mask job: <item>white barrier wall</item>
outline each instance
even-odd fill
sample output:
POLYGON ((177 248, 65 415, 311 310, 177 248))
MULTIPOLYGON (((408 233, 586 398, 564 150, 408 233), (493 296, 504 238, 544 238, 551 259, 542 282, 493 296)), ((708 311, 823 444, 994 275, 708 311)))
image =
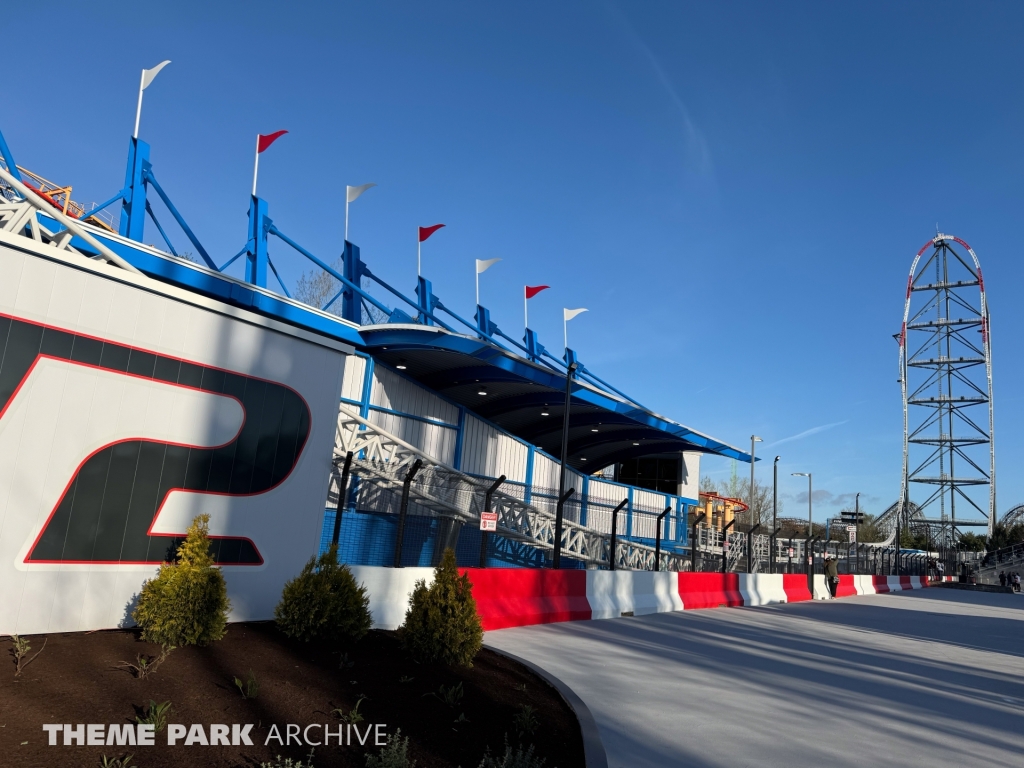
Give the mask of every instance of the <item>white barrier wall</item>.
POLYGON ((587 571, 586 573, 586 595, 592 611, 592 619, 618 618, 625 613, 637 616, 655 613, 684 610, 678 587, 678 572, 614 571, 587 571))
POLYGON ((270 618, 285 580, 295 575, 318 545, 347 346, 95 261, 26 241, 24 246, 0 246, 0 634, 89 630, 122 625, 144 580, 153 576, 196 514, 207 513, 231 601, 233 621, 270 618))
POLYGON ((739 590, 743 599, 744 606, 756 606, 789 602, 783 586, 783 580, 780 575, 764 574, 738 574, 739 590))
POLYGON ((370 599, 369 608, 375 628, 391 630, 396 629, 403 624, 411 595, 417 581, 424 580, 429 587, 434 577, 434 569, 428 567, 388 568, 373 566, 348 565, 356 581, 365 587, 370 599))

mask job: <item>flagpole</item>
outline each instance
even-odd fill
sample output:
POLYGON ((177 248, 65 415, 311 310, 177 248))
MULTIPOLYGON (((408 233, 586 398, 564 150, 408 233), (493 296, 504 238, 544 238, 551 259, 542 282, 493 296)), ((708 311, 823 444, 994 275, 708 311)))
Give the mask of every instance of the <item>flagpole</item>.
POLYGON ((479 307, 480 302, 479 295, 479 267, 476 270, 476 303, 479 307))
POLYGON ((564 347, 567 351, 568 348, 567 339, 567 320, 563 309, 563 323, 564 343, 564 347))
POLYGON ((140 75, 140 85, 137 106, 137 111, 133 138, 137 139, 139 129, 144 86, 145 71, 144 69, 140 75))
POLYGON ((252 196, 255 197, 257 189, 258 166, 259 156, 259 135, 257 135, 256 150, 255 156, 254 171, 253 185, 252 192, 252 196))
POLYGON ((524 285, 524 327, 528 330, 528 301, 526 293, 526 288, 524 285))
POLYGON ((418 235, 417 258, 417 273, 418 277, 421 277, 421 248, 422 242, 419 238, 419 229, 418 231, 418 235))
POLYGON ((348 241, 349 223, 349 208, 348 193, 346 188, 346 195, 345 218, 345 234, 344 238, 346 242, 348 241))

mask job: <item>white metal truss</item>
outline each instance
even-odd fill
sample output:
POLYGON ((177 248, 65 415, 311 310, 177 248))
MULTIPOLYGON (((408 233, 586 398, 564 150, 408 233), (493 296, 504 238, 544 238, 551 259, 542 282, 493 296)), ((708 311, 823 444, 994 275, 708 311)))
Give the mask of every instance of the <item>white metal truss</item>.
POLYGON ((6 168, 0 166, 0 231, 26 237, 40 243, 90 258, 111 263, 137 274, 138 270, 99 241, 79 222, 66 215, 23 184, 10 174, 6 168), (69 244, 74 236, 82 238, 98 252, 98 256, 86 255, 69 244), (64 228, 59 231, 52 231, 39 221, 38 212, 54 219, 64 228))
MULTIPOLYGON (((422 467, 409 487, 409 501, 431 510, 435 514, 473 525, 479 524, 482 497, 491 482, 472 477, 440 462, 378 426, 357 415, 343 405, 339 408, 334 455, 337 463, 342 462, 349 451, 353 454, 350 472, 365 481, 394 492, 401 492, 405 478, 418 459, 422 467)), ((501 491, 494 491, 490 511, 498 513, 498 533, 507 538, 520 541, 538 549, 552 550, 554 546, 555 515, 501 491)), ((609 565, 610 535, 563 519, 562 555, 594 565, 609 565)), ((616 568, 654 570, 655 548, 626 540, 616 539, 616 568)), ((661 568, 665 570, 683 570, 690 561, 674 553, 661 552, 661 568)))
POLYGON ((920 484, 933 489, 918 506, 924 518, 934 503, 939 509, 938 523, 950 523, 950 533, 955 528, 958 503, 962 520, 974 513, 987 517, 990 536, 995 523, 996 491, 991 352, 991 321, 980 263, 972 248, 959 237, 939 233, 915 255, 908 278, 903 322, 898 339, 904 426, 902 486, 896 518, 902 526, 910 524, 910 483, 920 484), (987 486, 988 498, 984 502, 971 494, 971 487, 987 486), (910 405, 925 416, 911 424, 910 405), (971 264, 955 249, 954 243, 964 248, 970 256, 971 264), (987 411, 987 421, 976 417, 982 407, 987 411), (987 462, 980 457, 979 447, 987 448, 987 462), (915 293, 925 298, 914 303, 915 293), (977 372, 984 365, 984 380, 977 372))

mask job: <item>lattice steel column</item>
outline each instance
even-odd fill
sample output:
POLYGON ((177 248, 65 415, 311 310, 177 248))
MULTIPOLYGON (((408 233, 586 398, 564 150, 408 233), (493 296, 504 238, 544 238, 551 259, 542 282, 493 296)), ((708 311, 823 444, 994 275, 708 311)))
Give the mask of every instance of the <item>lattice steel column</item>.
POLYGON ((915 505, 922 516, 941 525, 949 541, 954 540, 958 511, 962 522, 979 514, 987 519, 989 536, 995 524, 995 460, 992 400, 991 325, 981 267, 975 252, 960 238, 939 233, 915 255, 908 279, 903 323, 898 339, 900 347, 900 381, 903 398, 904 434, 903 471, 897 529, 909 527, 911 510, 915 505), (909 500, 913 483, 929 487, 925 499, 914 504, 909 500), (938 520, 927 514, 938 507, 938 520))

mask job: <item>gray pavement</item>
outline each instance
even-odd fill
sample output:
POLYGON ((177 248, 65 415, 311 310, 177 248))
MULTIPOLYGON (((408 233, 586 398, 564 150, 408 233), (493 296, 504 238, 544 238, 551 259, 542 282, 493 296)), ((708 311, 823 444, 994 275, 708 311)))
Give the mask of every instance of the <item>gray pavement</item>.
POLYGON ((488 632, 484 642, 530 660, 563 680, 587 703, 599 727, 611 768, 686 766, 959 766, 1024 766, 1024 596, 937 589, 765 607, 689 611, 619 619, 524 627, 488 632))

